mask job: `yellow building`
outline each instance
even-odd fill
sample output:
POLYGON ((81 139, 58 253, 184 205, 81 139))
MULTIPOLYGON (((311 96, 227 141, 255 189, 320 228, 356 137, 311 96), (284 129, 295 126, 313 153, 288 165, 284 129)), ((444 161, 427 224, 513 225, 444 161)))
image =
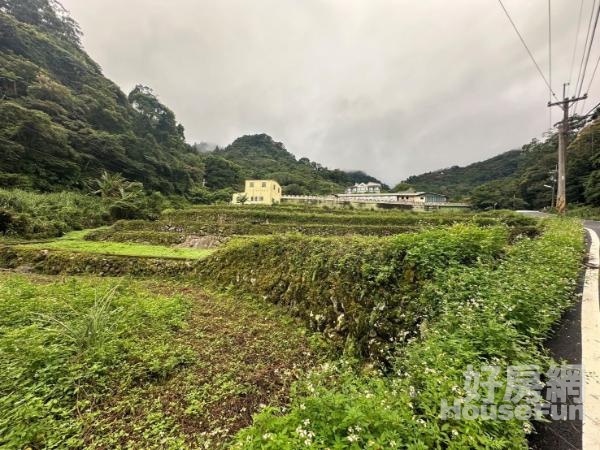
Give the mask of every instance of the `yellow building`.
POLYGON ((265 204, 269 205, 281 202, 282 192, 281 186, 275 180, 245 180, 245 191, 242 193, 237 193, 233 195, 232 203, 242 203, 240 200, 245 196, 245 204, 265 204))

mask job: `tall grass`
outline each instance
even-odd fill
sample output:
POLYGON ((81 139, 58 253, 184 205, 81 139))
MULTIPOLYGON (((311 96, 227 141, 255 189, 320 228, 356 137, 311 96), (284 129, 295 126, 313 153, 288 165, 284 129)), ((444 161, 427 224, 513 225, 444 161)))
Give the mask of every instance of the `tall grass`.
POLYGON ((39 319, 40 325, 46 329, 49 333, 53 333, 73 346, 80 351, 102 346, 109 338, 115 338, 115 316, 123 311, 123 307, 114 307, 113 302, 119 286, 114 286, 104 293, 96 292, 94 296, 94 300, 90 307, 85 309, 76 309, 67 304, 70 315, 69 320, 65 320, 58 314, 35 314, 39 319))
POLYGON ((4 211, 6 218, 6 231, 8 235, 24 237, 48 237, 59 236, 70 230, 95 227, 109 223, 110 217, 99 198, 74 192, 47 193, 43 194, 20 190, 10 190, 0 189, 0 211, 4 211))

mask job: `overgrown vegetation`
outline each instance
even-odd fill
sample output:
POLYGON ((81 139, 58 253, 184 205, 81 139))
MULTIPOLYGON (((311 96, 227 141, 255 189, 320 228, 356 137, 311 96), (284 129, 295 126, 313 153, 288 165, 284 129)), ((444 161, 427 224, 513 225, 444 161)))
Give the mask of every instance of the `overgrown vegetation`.
POLYGON ((570 206, 567 212, 567 216, 572 217, 583 219, 590 220, 600 221, 600 207, 584 206, 570 206))
MULTIPOLYGON (((549 364, 540 346, 562 313, 574 301, 581 254, 583 250, 581 226, 576 221, 550 221, 543 236, 533 240, 525 239, 514 246, 499 265, 483 262, 474 266, 452 265, 421 293, 420 302, 436 302, 440 312, 421 327, 422 336, 410 341, 386 372, 357 370, 353 364, 327 365, 298 386, 292 408, 283 412, 272 407, 258 414, 252 427, 239 434, 237 448, 275 449, 284 448, 446 448, 453 449, 476 448, 527 448, 526 434, 533 428, 528 422, 482 420, 470 421, 440 418, 441 403, 444 398, 451 403, 462 396, 464 373, 469 363, 477 370, 486 364, 504 367, 513 364, 549 364)), ((502 393, 498 392, 496 402, 502 402, 502 393)))
POLYGON ((199 268, 206 281, 221 286, 231 285, 288 308, 291 313, 300 317, 313 329, 324 333, 348 354, 378 360, 386 360, 392 348, 416 335, 421 321, 436 314, 438 307, 434 302, 418 302, 419 291, 441 271, 452 265, 468 265, 497 258, 507 242, 507 229, 457 225, 451 228, 433 230, 387 238, 308 238, 300 235, 252 238, 229 242, 223 249, 218 251, 199 268))
POLYGON ((36 249, 45 250, 60 250, 79 253, 89 253, 105 255, 130 256, 156 258, 191 259, 200 259, 205 257, 212 252, 205 249, 183 248, 170 247, 157 245, 150 245, 129 243, 107 242, 100 243, 76 239, 60 239, 55 241, 22 245, 14 248, 36 249))
MULTIPOLYGON (((99 408, 114 389, 125 390, 137 384, 164 379, 191 361, 191 352, 175 339, 175 333, 183 327, 191 305, 182 298, 163 298, 135 290, 98 283, 71 281, 47 285, 37 285, 19 276, 3 276, 0 285, 0 365, 3 375, 0 382, 0 445, 5 448, 63 448, 84 446, 86 431, 93 422, 99 408)), ((172 426, 164 416, 165 422, 160 427, 167 430, 172 426)))
MULTIPOLYGON (((205 259, 168 259, 179 254, 177 249, 125 243, 86 241, 88 231, 76 231, 54 242, 2 247, 0 266, 49 274, 76 274, 145 277, 145 281, 126 280, 131 289, 118 288, 98 315, 92 289, 99 300, 118 281, 83 280, 38 287, 34 279, 5 274, 0 280, 0 339, 0 369, 8 365, 9 381, 0 384, 1 395, 15 382, 24 386, 10 395, 24 396, 32 401, 15 412, 0 401, 0 433, 9 448, 36 447, 137 448, 218 448, 232 444, 241 448, 523 448, 529 423, 439 419, 441 400, 459 397, 466 365, 548 364, 540 345, 562 313, 573 301, 583 244, 580 224, 552 219, 540 225, 537 220, 505 212, 478 214, 421 214, 393 211, 332 210, 302 207, 207 207, 166 211, 158 221, 126 221, 89 233, 108 240, 121 234, 122 241, 162 239, 167 246, 175 235, 184 240, 193 225, 239 231, 314 227, 318 235, 286 234, 232 238, 205 259), (111 349, 95 348, 89 357, 69 346, 71 330, 80 329, 80 316, 103 316, 111 349), (328 348, 329 362, 321 366, 292 316, 298 317, 320 348, 328 348), (359 235, 375 228, 403 227, 405 232, 388 237, 359 235), (356 232, 353 236, 318 236, 342 228, 356 232), (129 320, 130 313, 140 321, 158 322, 147 329, 129 320), (41 415, 36 408, 49 402, 57 407, 41 415), (138 256, 106 255, 113 248, 138 256), (221 293, 208 295, 196 286, 200 284, 221 293), (48 378, 34 378, 35 370, 47 370, 48 378), (171 231, 153 231, 167 224, 171 231), (17 348, 26 350, 13 361, 17 348)), ((204 254, 189 248, 195 258, 204 254)))
POLYGON ((130 183, 115 175, 111 175, 112 181, 119 181, 113 191, 101 194, 101 190, 87 194, 74 192, 38 193, 16 189, 12 190, 0 189, 0 234, 12 238, 43 238, 58 237, 69 231, 96 227, 112 223, 116 220, 125 218, 156 219, 164 208, 189 205, 184 199, 167 198, 158 193, 146 194, 138 183, 130 183))
POLYGON ((171 278, 180 279, 193 276, 200 259, 184 259, 179 257, 119 256, 92 252, 60 250, 50 250, 20 245, 0 247, 0 268, 34 273, 54 275, 91 275, 111 277, 124 276, 147 277, 154 277, 162 279, 171 278))
MULTIPOLYGON (((0 0, 0 189, 0 210, 0 267, 10 271, 81 276, 73 280, 0 272, 0 447, 9 449, 118 448, 171 449, 231 447, 251 449, 344 448, 414 449, 525 448, 530 422, 464 421, 440 418, 441 401, 460 397, 467 365, 549 364, 541 345, 564 310, 573 303, 583 246, 581 225, 573 220, 537 220, 503 211, 480 214, 350 210, 281 205, 274 207, 199 206, 228 201, 246 177, 277 179, 287 194, 332 193, 356 182, 377 181, 365 173, 331 170, 305 158, 298 159, 267 135, 243 136, 225 148, 202 154, 185 142, 184 128, 150 88, 138 84, 127 97, 82 49, 79 29, 57 0, 0 0), (201 237, 221 247, 216 251, 172 247, 201 237), (51 238, 69 234, 55 241, 14 244, 14 240, 51 238)), ((547 184, 555 163, 556 135, 465 169, 454 168, 410 179, 396 189, 417 188, 470 197, 479 209, 542 207, 551 201, 547 184)), ((584 128, 569 149, 569 200, 589 205, 570 214, 589 217, 600 204, 600 122, 584 128)))
POLYGON ((0 189, 0 230, 3 235, 21 237, 35 237, 39 238, 59 236, 71 230, 87 228, 94 228, 111 222, 111 216, 98 197, 69 192, 40 194, 19 190, 6 190, 0 189))

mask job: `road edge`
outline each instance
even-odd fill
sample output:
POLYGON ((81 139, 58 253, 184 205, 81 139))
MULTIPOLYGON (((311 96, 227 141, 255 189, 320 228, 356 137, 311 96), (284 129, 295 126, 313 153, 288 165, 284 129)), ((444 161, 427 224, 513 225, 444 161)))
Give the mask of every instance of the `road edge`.
POLYGON ((582 450, 600 450, 600 292, 599 287, 600 239, 595 231, 586 227, 586 231, 590 234, 591 242, 588 259, 588 265, 585 274, 581 313, 582 364, 585 372, 585 381, 583 387, 583 423, 582 450))

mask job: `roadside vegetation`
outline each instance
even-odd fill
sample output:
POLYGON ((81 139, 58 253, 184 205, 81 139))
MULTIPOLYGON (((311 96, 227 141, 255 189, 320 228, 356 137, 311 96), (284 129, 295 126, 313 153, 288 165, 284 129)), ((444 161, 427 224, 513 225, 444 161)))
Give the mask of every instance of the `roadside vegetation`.
MULTIPOLYGON (((496 264, 483 261, 472 267, 455 264, 443 271, 437 279, 421 292, 421 302, 437 302, 440 313, 422 324, 420 336, 412 338, 386 370, 368 370, 354 362, 341 362, 316 371, 299 385, 290 410, 283 413, 275 408, 267 409, 257 416, 252 427, 239 433, 236 448, 272 449, 291 448, 405 448, 419 449, 440 448, 460 449, 469 448, 527 448, 526 436, 535 428, 531 423, 522 421, 444 420, 440 418, 441 401, 445 399, 450 402, 463 396, 464 372, 470 363, 476 371, 485 365, 539 364, 543 367, 550 363, 540 346, 561 315, 575 300, 576 284, 583 247, 581 226, 577 222, 556 220, 548 223, 544 236, 534 240, 525 239, 508 250, 506 257, 496 264)), ((500 392, 495 401, 502 401, 500 392)))
POLYGON ((591 220, 600 221, 600 207, 584 206, 570 205, 567 211, 567 215, 570 217, 578 218, 587 220, 591 220))

